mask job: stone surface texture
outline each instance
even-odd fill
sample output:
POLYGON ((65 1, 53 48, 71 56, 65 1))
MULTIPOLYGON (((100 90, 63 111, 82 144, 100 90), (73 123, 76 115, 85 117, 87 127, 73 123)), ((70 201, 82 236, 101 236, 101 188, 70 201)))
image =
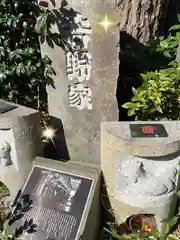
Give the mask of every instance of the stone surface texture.
MULTIPOLYGON (((73 81, 70 81, 66 75, 66 63, 65 52, 59 47, 55 46, 52 48, 45 43, 41 45, 42 54, 47 55, 52 59, 53 65, 57 75, 53 77, 55 86, 55 89, 50 86, 47 89, 48 95, 49 113, 56 119, 61 119, 64 130, 66 142, 71 160, 78 161, 85 161, 95 163, 100 163, 100 125, 101 121, 118 121, 118 109, 116 97, 116 93, 118 73, 118 48, 119 36, 118 27, 113 27, 112 31, 105 33, 100 27, 98 23, 103 20, 105 13, 110 14, 116 23, 118 18, 118 13, 115 2, 111 0, 88 0, 86 1, 78 0, 76 1, 68 1, 68 7, 72 7, 74 11, 79 12, 82 16, 87 17, 92 29, 92 33, 88 48, 92 56, 92 65, 90 79, 87 81, 82 82, 92 89, 92 110, 85 109, 83 110, 78 110, 77 108, 68 106, 68 85, 72 85, 73 81)), ((58 145, 59 157, 65 159, 61 151, 62 142, 57 140, 54 144, 58 145)), ((60 7, 61 1, 56 1, 56 8, 60 7)), ((53 31, 56 31, 55 26, 53 31)))
POLYGON ((32 165, 32 160, 38 155, 42 156, 41 134, 40 117, 39 112, 33 109, 32 109, 19 105, 12 104, 18 107, 0 115, 0 145, 4 146, 3 141, 7 141, 10 146, 9 156, 10 156, 11 163, 7 164, 3 163, 3 157, 7 158, 7 155, 2 153, 4 148, 1 149, 0 180, 5 184, 6 184, 10 191, 11 197, 9 198, 13 199, 19 189, 24 183, 27 177, 32 165))
POLYGON ((178 175, 180 158, 180 122, 176 121, 170 121, 158 122, 158 124, 163 124, 169 136, 166 138, 132 138, 130 134, 129 124, 157 124, 157 122, 106 122, 101 124, 101 169, 102 169, 108 194, 118 222, 122 223, 129 217, 134 214, 144 213, 156 215, 157 223, 159 227, 160 221, 164 220, 173 215, 176 207, 176 191, 179 190, 179 173, 178 175))
MULTIPOLYGON (((80 239, 80 235, 82 240, 93 240, 97 238, 99 232, 101 221, 101 202, 100 191, 101 187, 100 183, 101 179, 101 173, 99 169, 91 167, 76 163, 71 162, 65 163, 53 160, 40 157, 38 157, 33 161, 33 165, 35 165, 55 170, 64 172, 64 173, 76 175, 86 178, 92 179, 93 181, 90 193, 87 202, 86 206, 84 210, 83 217, 80 223, 79 231, 78 231, 76 239, 80 239)), ((82 195, 83 197, 83 192, 82 195)))

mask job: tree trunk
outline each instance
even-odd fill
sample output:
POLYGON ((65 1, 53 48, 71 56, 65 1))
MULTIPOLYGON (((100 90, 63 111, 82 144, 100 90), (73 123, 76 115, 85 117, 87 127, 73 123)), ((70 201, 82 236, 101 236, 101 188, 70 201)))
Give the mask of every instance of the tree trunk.
POLYGON ((117 90, 117 97, 119 108, 119 121, 130 121, 135 119, 127 116, 127 110, 121 107, 123 103, 129 102, 132 96, 132 87, 138 88, 141 84, 140 73, 144 73, 158 68, 159 67, 154 60, 150 57, 149 53, 150 47, 150 41, 159 36, 164 35, 165 27, 168 14, 168 8, 170 0, 116 0, 120 11, 119 23, 120 27, 120 62, 118 83, 117 90))
POLYGON ((120 8, 120 30, 126 32, 136 39, 140 42, 146 44, 155 37, 163 34, 165 28, 165 24, 167 16, 167 12, 169 3, 169 0, 117 0, 118 7, 120 8))

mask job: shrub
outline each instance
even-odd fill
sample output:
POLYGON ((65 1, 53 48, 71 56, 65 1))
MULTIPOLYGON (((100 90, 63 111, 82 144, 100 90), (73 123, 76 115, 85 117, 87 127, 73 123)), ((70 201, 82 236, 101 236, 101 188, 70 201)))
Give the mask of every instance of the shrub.
POLYGON ((177 215, 171 218, 164 222, 164 229, 160 232, 157 228, 153 228, 149 230, 151 231, 143 231, 143 229, 140 231, 139 232, 119 234, 120 227, 117 226, 119 225, 112 223, 108 224, 108 227, 103 229, 101 240, 152 240, 150 239, 159 240, 179 240, 180 238, 180 233, 179 228, 180 230, 179 220, 179 216, 177 213, 177 215))
POLYGON ((178 45, 180 41, 180 32, 178 32, 180 25, 174 25, 169 31, 176 31, 172 36, 171 32, 167 38, 162 37, 156 40, 156 52, 159 52, 169 59, 169 64, 168 68, 163 69, 149 72, 141 74, 142 84, 138 89, 133 88, 132 91, 134 96, 132 97, 130 102, 123 104, 122 107, 128 109, 128 116, 135 116, 135 120, 159 120, 164 118, 174 120, 180 120, 180 64, 175 61, 178 45))
POLYGON ((38 37, 44 31, 47 24, 48 16, 47 10, 39 6, 35 0, 0 0, 0 27, 1 31, 0 38, 0 98, 24 105, 39 108, 44 100, 44 96, 46 84, 52 84, 51 74, 55 74, 51 66, 51 60, 46 56, 42 58, 41 55, 38 37))

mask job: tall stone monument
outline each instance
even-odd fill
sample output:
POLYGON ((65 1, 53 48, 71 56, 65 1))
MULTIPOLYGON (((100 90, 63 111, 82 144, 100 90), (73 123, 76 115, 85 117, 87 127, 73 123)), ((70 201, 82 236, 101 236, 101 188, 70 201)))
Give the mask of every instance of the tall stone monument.
MULTIPOLYGON (((42 54, 50 57, 53 63, 53 67, 56 73, 54 77, 54 82, 55 88, 49 86, 47 89, 48 94, 49 114, 53 116, 56 124, 58 119, 62 121, 67 146, 69 153, 70 159, 77 161, 100 162, 100 125, 101 121, 118 120, 118 109, 116 97, 116 93, 119 63, 118 56, 118 50, 119 34, 117 24, 117 13, 116 5, 114 0, 78 0, 74 1, 67 1, 67 6, 63 9, 59 25, 62 31, 62 36, 67 35, 66 41, 71 48, 65 50, 55 45, 52 49, 47 43, 41 44, 42 54), (111 26, 109 30, 105 29, 100 25, 104 24, 106 28, 108 19, 111 26), (66 20, 63 24, 62 18, 66 20)), ((56 131, 57 137, 55 141, 56 149, 59 153, 59 157, 68 160, 68 156, 62 152, 63 144, 62 135, 56 131)), ((60 8, 62 1, 56 1, 56 9, 60 8)), ((58 27, 54 25, 53 31, 58 33, 58 27)), ((49 0, 49 8, 53 8, 49 0)), ((57 123, 56 129, 60 129, 57 123)))
POLYGON ((178 175, 180 158, 180 121, 144 122, 136 122, 120 122, 102 123, 101 130, 101 165, 109 198, 117 220, 120 223, 126 222, 132 217, 136 215, 145 214, 153 215, 157 226, 162 231, 163 221, 170 217, 172 217, 175 212, 176 206, 176 193, 179 189, 179 173, 178 175))
POLYGON ((16 196, 17 192, 22 186, 27 177, 32 166, 32 162, 35 157, 42 154, 41 135, 40 116, 38 111, 33 109, 0 100, 0 179, 8 188, 10 192, 10 199, 12 199, 16 196))

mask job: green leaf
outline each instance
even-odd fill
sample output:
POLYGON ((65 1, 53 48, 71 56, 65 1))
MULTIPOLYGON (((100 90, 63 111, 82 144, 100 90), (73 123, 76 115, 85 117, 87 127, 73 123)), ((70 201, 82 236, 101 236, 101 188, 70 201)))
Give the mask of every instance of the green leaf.
POLYGON ((149 79, 148 78, 147 74, 140 74, 141 78, 145 81, 149 79))
POLYGON ((24 21, 23 24, 23 28, 26 29, 27 29, 28 23, 24 21))
POLYGON ((13 19, 14 18, 9 18, 7 22, 7 24, 10 28, 11 27, 13 19))
POLYGON ((164 40, 160 42, 160 47, 165 48, 165 49, 169 46, 169 42, 168 39, 164 39, 164 40))
POLYGON ((0 82, 6 79, 6 75, 4 73, 0 73, 0 82))
POLYGON ((128 112, 128 116, 132 116, 135 115, 135 109, 129 109, 128 112))
POLYGON ((37 62, 36 65, 36 67, 41 67, 41 62, 37 62))
POLYGON ((180 39, 180 32, 176 32, 176 37, 179 42, 180 39))
POLYGON ((149 113, 152 114, 156 113, 157 112, 157 108, 151 108, 150 110, 149 108, 149 113))
POLYGON ((35 53, 35 50, 33 48, 29 48, 28 53, 33 54, 35 53))
POLYGON ((17 66, 16 70, 16 74, 19 76, 23 75, 24 73, 25 75, 26 69, 23 63, 21 63, 17 66))
POLYGON ((39 16, 35 25, 35 32, 39 34, 41 34, 45 29, 47 25, 48 14, 46 13, 44 13, 39 16))
POLYGON ((178 239, 180 238, 175 236, 171 234, 167 236, 167 239, 170 240, 180 240, 178 239))
POLYGON ((179 217, 177 216, 175 216, 167 220, 167 222, 169 225, 170 229, 176 225, 179 219, 179 217))
POLYGON ((12 27, 16 28, 17 26, 18 21, 15 17, 12 21, 12 27))
POLYGON ((134 87, 132 87, 132 91, 134 95, 136 95, 137 91, 134 87))
POLYGON ((165 223, 164 228, 164 234, 166 237, 167 233, 168 235, 170 231, 170 227, 169 223, 165 223))
POLYGON ((179 30, 180 29, 180 25, 178 24, 179 25, 174 25, 169 29, 170 31, 175 30, 179 30))
POLYGON ((154 228, 153 228, 151 232, 151 235, 155 237, 160 237, 161 235, 158 229, 154 228))
POLYGON ((8 234, 9 226, 8 222, 9 224, 9 220, 6 220, 3 225, 3 233, 6 237, 8 234))
POLYGON ((163 110, 162 109, 160 106, 157 106, 156 109, 159 113, 163 114, 163 110))
POLYGON ((52 62, 52 60, 46 55, 45 55, 42 60, 45 64, 51 64, 52 62))
POLYGON ((9 189, 8 188, 4 183, 0 181, 0 200, 5 197, 10 195, 9 189))
POLYGON ((131 99, 132 102, 134 103, 139 100, 137 96, 133 96, 131 99))
POLYGON ((143 101, 144 99, 144 95, 148 92, 145 90, 141 90, 143 89, 139 90, 136 96, 140 101, 143 97, 143 101))
POLYGON ((165 57, 170 58, 172 58, 172 55, 168 52, 170 51, 164 51, 163 53, 165 57))
POLYGON ((5 56, 5 48, 4 47, 0 47, 0 54, 1 56, 5 56))
POLYGON ((26 74, 29 78, 31 74, 30 67, 28 66, 25 67, 26 71, 26 74))
POLYGON ((29 96, 25 96, 25 98, 28 102, 32 102, 32 100, 29 96))
POLYGON ((118 240, 124 240, 129 239, 129 238, 125 236, 121 236, 111 231, 106 228, 103 229, 108 233, 114 238, 118 240))
POLYGON ((8 98, 9 100, 13 100, 14 96, 15 96, 19 93, 18 92, 17 90, 11 90, 10 92, 9 90, 8 98))
POLYGON ((0 4, 5 7, 6 3, 6 0, 0 0, 0 4))
POLYGON ((135 104, 131 102, 128 102, 124 104, 123 103, 122 108, 129 109, 134 108, 135 104))

